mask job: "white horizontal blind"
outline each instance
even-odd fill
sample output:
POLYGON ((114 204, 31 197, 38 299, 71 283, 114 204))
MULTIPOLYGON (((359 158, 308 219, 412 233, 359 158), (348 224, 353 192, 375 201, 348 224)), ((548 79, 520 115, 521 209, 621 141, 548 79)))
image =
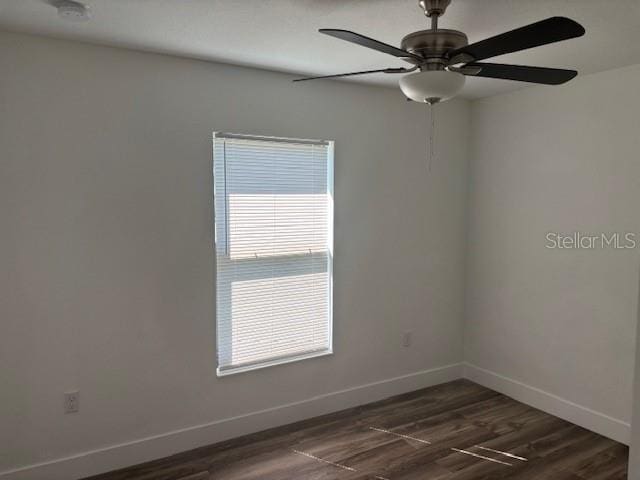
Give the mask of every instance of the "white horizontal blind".
POLYGON ((214 134, 214 161, 217 269, 216 306, 219 375, 326 353, 331 351, 331 317, 332 155, 330 143, 221 134, 214 134))

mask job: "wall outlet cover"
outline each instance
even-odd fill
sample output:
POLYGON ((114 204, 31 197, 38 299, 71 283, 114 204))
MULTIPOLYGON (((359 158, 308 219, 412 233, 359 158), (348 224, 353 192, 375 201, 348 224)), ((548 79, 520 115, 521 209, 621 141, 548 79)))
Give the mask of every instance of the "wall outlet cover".
POLYGON ((79 412, 79 391, 72 391, 64 393, 64 413, 66 414, 79 412))

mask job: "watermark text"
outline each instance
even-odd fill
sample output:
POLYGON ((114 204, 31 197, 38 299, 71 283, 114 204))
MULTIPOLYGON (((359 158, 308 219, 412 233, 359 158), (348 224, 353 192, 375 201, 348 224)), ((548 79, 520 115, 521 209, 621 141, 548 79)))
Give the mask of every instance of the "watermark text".
POLYGON ((619 233, 621 232, 590 234, 585 234, 581 232, 564 233, 550 232, 545 236, 546 242, 545 247, 549 249, 575 249, 580 250, 603 249, 621 249, 619 250, 634 249, 638 245, 637 234, 631 232, 619 233))

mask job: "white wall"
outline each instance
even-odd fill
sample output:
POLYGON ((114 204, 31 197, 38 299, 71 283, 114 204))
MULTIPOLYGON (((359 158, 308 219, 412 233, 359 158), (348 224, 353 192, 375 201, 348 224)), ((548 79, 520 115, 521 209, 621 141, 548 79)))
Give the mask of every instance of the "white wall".
MULTIPOLYGON (((464 269, 468 104, 462 99, 438 106, 437 157, 429 175, 426 169, 427 116, 423 106, 407 103, 397 90, 327 81, 292 85, 290 75, 5 33, 0 35, 0 223, 1 302, 0 307, 0 472, 150 437, 146 442, 38 468, 12 473, 10 478, 66 478, 132 463, 229 436, 337 408, 458 375, 456 370, 424 371, 461 362, 464 269), (335 201, 335 355, 219 379, 215 376, 212 223, 211 134, 213 130, 293 137, 336 140, 335 201), (248 417, 241 429, 216 421, 318 396, 311 402, 292 406, 281 417, 248 417), (82 408, 78 415, 62 415, 62 392, 79 388, 82 408), (401 331, 413 330, 413 348, 401 348, 401 331), (351 388, 401 376, 393 381, 367 387, 359 397, 351 388), (348 389, 336 397, 322 395, 348 389)), ((612 412, 629 408, 613 399, 612 412)), ((620 344, 627 360, 628 340, 620 344)))
POLYGON ((538 87, 474 102, 472 108, 469 210, 469 237, 466 318, 465 360, 477 368, 478 375, 522 393, 523 398, 538 398, 576 415, 576 421, 627 442, 629 438, 638 284, 638 249, 640 245, 640 174, 638 125, 640 65, 582 77, 559 88, 538 87), (552 250, 545 248, 547 232, 634 232, 639 246, 632 250, 552 250))

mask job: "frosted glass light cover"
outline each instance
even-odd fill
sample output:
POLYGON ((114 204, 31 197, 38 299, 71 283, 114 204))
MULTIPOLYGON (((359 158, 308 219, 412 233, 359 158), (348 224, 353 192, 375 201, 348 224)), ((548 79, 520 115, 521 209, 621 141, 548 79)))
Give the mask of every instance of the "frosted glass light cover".
POLYGON ((438 99, 438 101, 443 101, 453 97, 460 92, 465 83, 465 76, 459 73, 442 70, 435 70, 431 71, 425 71, 409 74, 402 77, 398 83, 404 95, 414 101, 424 103, 429 99, 438 99))

